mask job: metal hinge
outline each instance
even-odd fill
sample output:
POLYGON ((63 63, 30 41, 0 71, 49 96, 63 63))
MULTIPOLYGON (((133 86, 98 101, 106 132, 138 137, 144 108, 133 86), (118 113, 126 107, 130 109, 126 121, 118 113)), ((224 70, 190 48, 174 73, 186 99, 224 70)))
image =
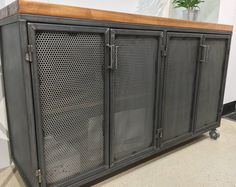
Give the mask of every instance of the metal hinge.
POLYGON ((219 115, 221 116, 223 112, 223 105, 219 110, 219 115))
POLYGON ((27 52, 25 56, 26 61, 31 62, 33 61, 33 46, 32 45, 28 45, 27 48, 27 52))
POLYGON ((161 47, 161 55, 165 57, 166 55, 167 57, 167 50, 163 44, 161 47))
POLYGON ((163 129, 161 128, 159 129, 157 129, 156 134, 157 139, 158 138, 162 138, 163 134, 163 129))
POLYGON ((162 42, 161 47, 161 56, 165 57, 166 55, 167 57, 167 50, 166 41, 166 37, 164 36, 164 32, 161 33, 161 40, 162 40, 161 44, 162 42))
POLYGON ((163 40, 164 36, 164 33, 162 31, 160 35, 162 40, 163 40))
POLYGON ((42 174, 40 169, 36 170, 35 174, 38 179, 38 183, 42 183, 42 174))

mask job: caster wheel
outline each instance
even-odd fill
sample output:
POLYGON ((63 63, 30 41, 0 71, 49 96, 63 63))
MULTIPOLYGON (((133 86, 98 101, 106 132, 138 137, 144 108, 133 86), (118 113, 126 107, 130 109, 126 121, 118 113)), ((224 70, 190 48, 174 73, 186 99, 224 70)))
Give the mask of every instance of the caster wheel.
POLYGON ((211 130, 209 133, 211 139, 216 140, 220 137, 220 134, 214 129, 215 130, 211 130))

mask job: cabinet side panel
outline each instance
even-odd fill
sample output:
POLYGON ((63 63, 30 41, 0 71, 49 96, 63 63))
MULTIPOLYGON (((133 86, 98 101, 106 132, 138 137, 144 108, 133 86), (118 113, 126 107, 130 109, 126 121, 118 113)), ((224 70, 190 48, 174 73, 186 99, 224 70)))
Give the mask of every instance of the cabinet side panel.
POLYGON ((26 101, 24 79, 23 68, 22 63, 21 44, 19 28, 19 23, 16 23, 3 26, 1 30, 2 44, 2 53, 3 67, 4 79, 5 91, 7 107, 8 118, 11 150, 11 155, 14 161, 26 183, 31 186, 33 179, 35 179, 34 172, 32 171, 31 160, 31 151, 30 146, 29 131, 27 119, 27 114, 26 101))

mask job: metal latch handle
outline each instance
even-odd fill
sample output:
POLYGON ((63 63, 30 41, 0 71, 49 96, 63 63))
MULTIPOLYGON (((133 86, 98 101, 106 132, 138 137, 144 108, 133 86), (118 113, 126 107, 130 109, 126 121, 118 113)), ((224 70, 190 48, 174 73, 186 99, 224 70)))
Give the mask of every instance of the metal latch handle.
POLYGON ((114 54, 113 50, 114 52, 114 47, 116 46, 107 44, 106 46, 110 48, 110 62, 108 66, 108 69, 113 69, 113 52, 114 54))
POLYGON ((107 44, 106 46, 110 48, 110 62, 108 66, 108 70, 109 69, 113 70, 114 58, 115 58, 115 69, 119 68, 118 67, 118 50, 119 46, 111 45, 107 44), (115 52, 115 56, 114 55, 115 52))
POLYGON ((115 46, 115 67, 116 71, 118 67, 118 50, 119 46, 115 46))
POLYGON ((202 49, 203 47, 203 51, 202 55, 203 53, 202 57, 204 57, 199 61, 204 62, 208 62, 209 57, 209 53, 210 47, 209 45, 201 45, 202 49))

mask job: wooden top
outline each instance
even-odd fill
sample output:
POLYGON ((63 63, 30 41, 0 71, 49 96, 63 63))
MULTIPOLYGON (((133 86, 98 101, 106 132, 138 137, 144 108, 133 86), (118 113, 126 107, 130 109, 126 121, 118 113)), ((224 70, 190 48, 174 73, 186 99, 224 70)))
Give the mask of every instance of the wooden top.
POLYGON ((232 31, 234 26, 230 25, 217 24, 202 22, 197 22, 167 18, 162 18, 158 17, 141 15, 137 14, 122 13, 118 12, 107 11, 92 9, 61 5, 44 3, 40 2, 35 2, 31 0, 17 0, 17 1, 4 8, 0 12, 0 18, 8 17, 17 13, 26 14, 42 15, 51 16, 71 18, 77 18, 90 20, 111 21, 123 23, 140 24, 152 25, 165 26, 170 26, 175 27, 186 28, 205 29, 209 30, 232 31))

